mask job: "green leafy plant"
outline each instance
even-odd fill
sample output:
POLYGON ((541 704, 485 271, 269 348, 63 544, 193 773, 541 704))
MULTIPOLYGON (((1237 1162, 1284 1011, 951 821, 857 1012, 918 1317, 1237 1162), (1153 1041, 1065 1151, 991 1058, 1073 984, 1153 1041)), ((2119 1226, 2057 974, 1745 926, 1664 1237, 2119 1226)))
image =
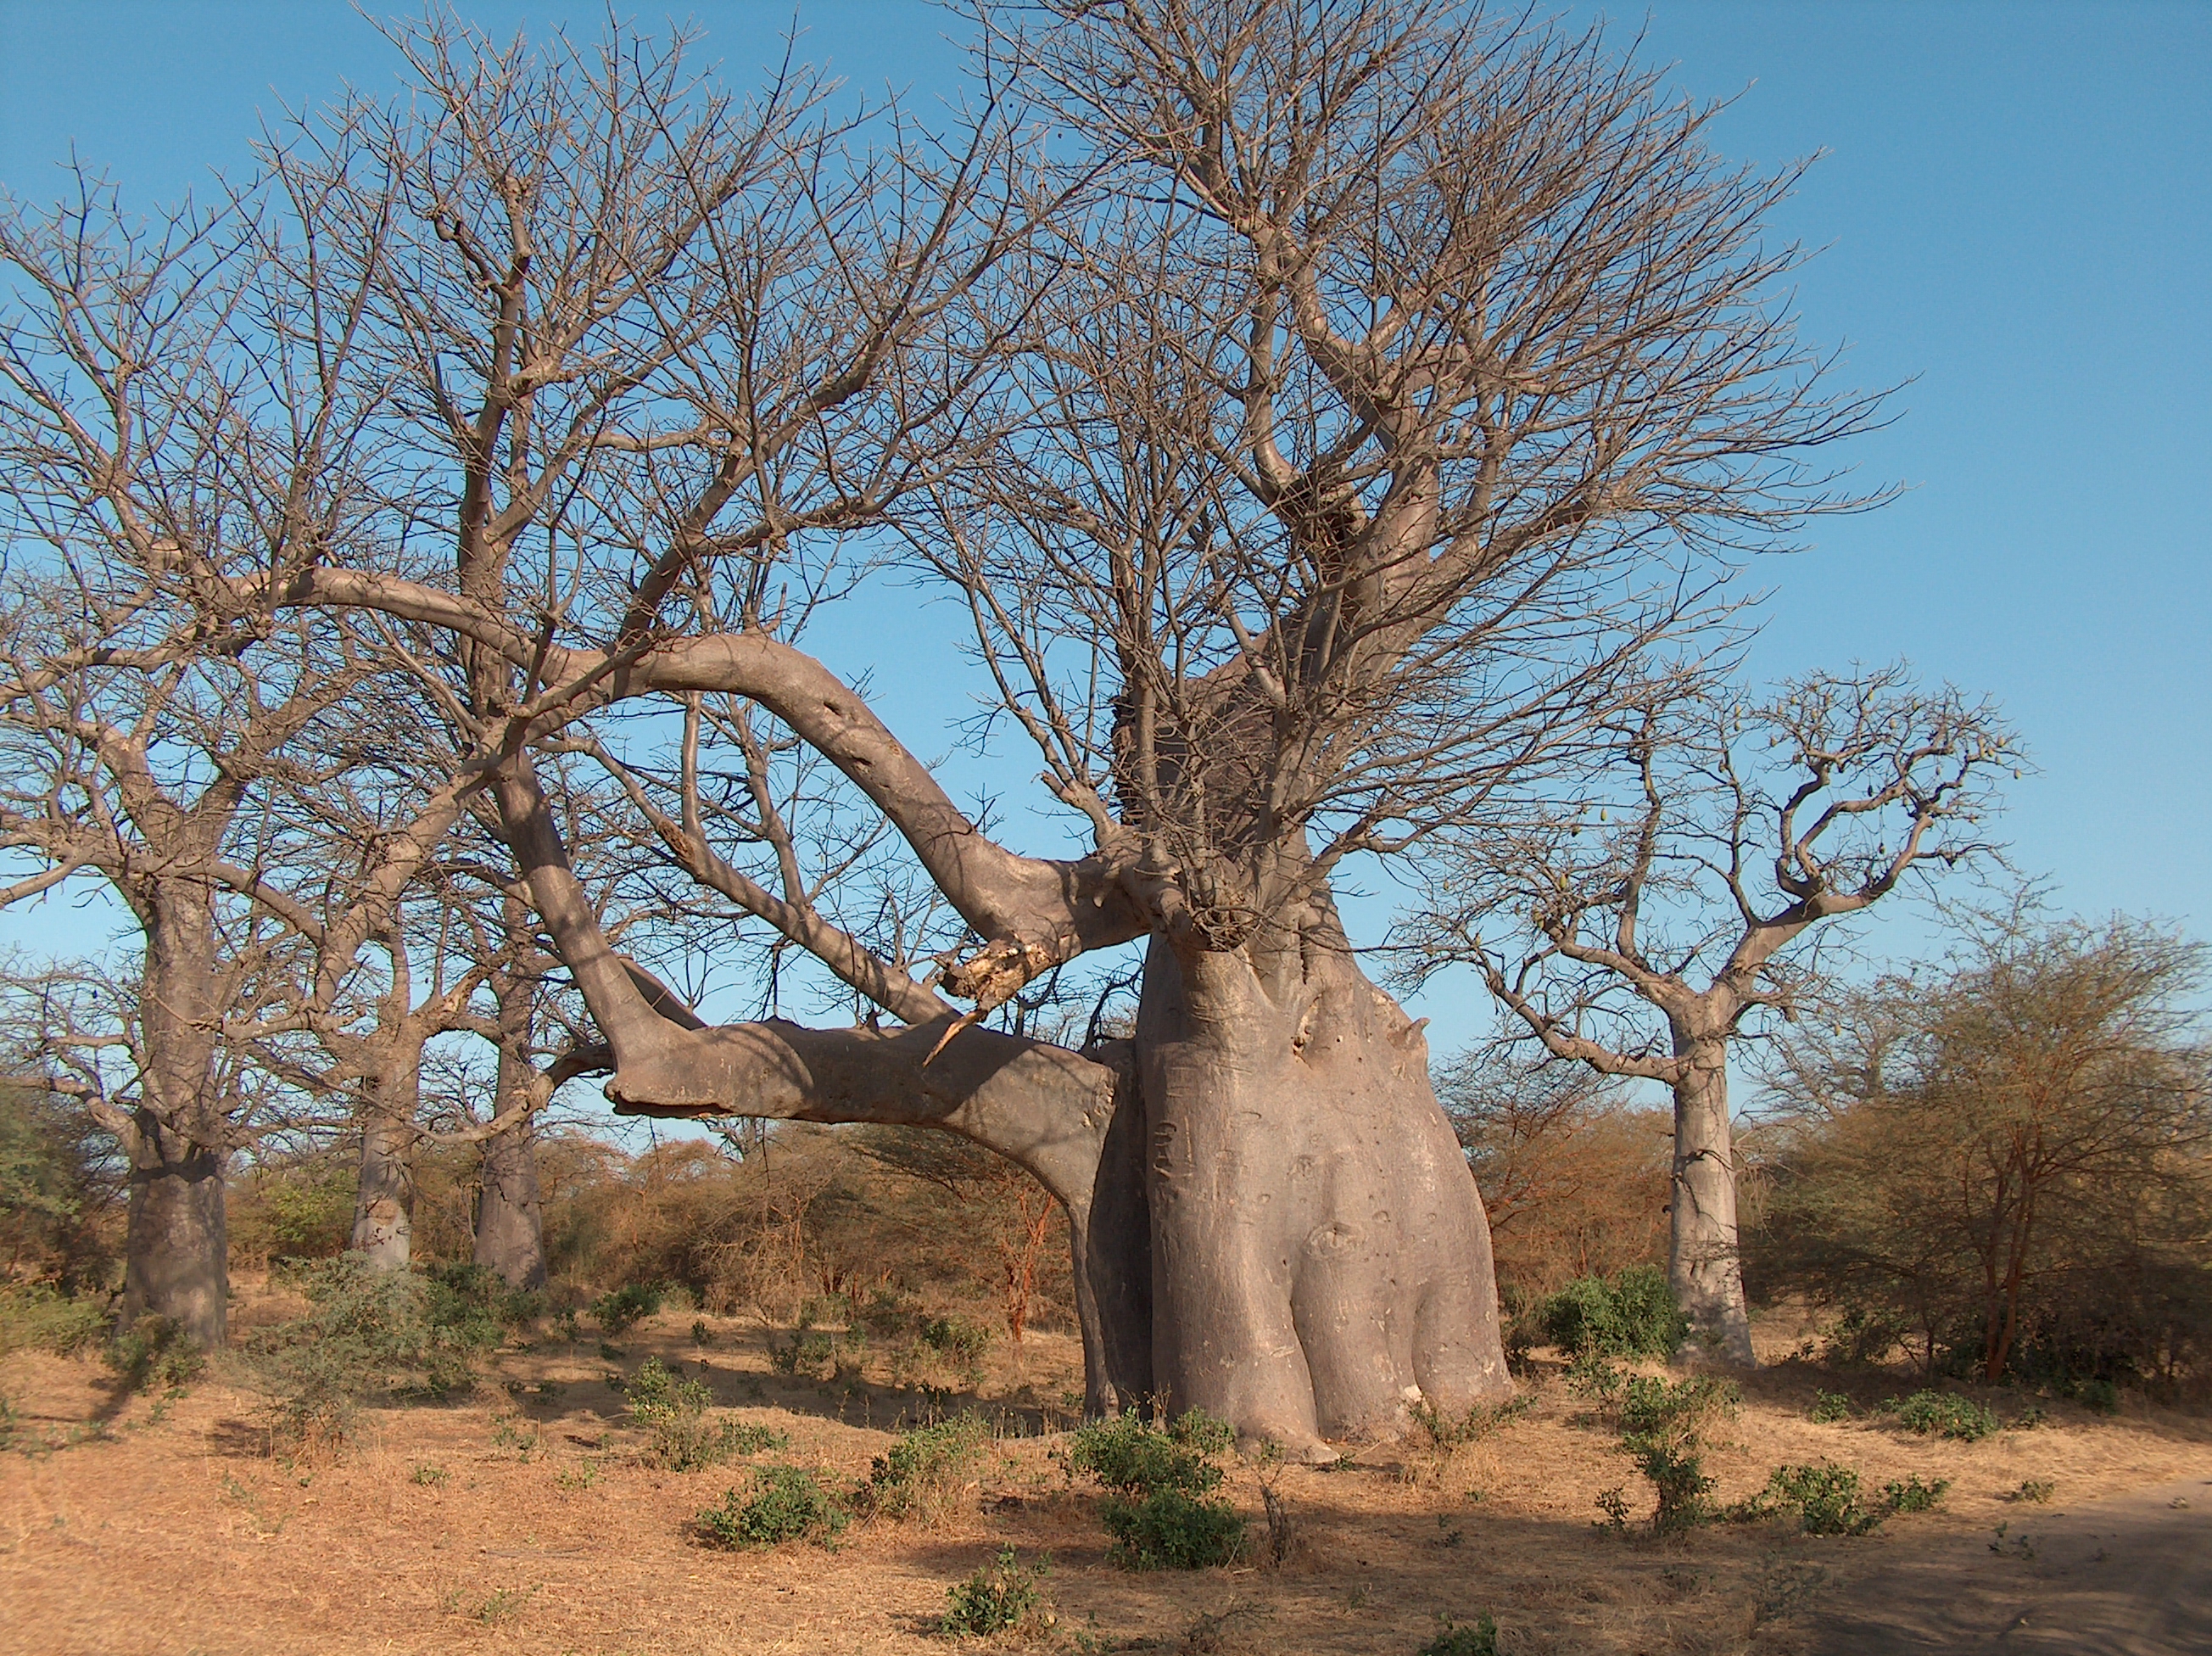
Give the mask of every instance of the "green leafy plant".
POLYGON ((1417 1656, 1498 1656, 1497 1624, 1493 1617, 1485 1612, 1473 1623, 1457 1623, 1448 1615, 1440 1617, 1443 1625, 1437 1637, 1421 1647, 1417 1656))
POLYGON ((725 1463, 732 1458, 784 1446, 788 1439, 763 1427, 725 1417, 716 1421, 708 1416, 713 1396, 705 1384, 670 1371, 657 1357, 648 1357, 625 1385, 628 1409, 633 1422, 646 1431, 648 1440, 643 1456, 648 1463, 678 1471, 691 1471, 725 1463))
POLYGON ((18 1350, 36 1349, 69 1356, 90 1349, 106 1336, 112 1319, 104 1300, 90 1297, 71 1297, 43 1282, 0 1288, 0 1358, 18 1350))
POLYGON ((985 1422, 971 1411, 905 1434, 873 1461, 865 1498, 870 1512, 890 1518, 935 1518, 953 1506, 968 1473, 981 1458, 990 1434, 985 1422))
POLYGON ((1940 1479, 1925 1483, 1915 1473, 1900 1481, 1892 1480, 1884 1485, 1884 1498, 1891 1512, 1898 1513, 1912 1513, 1932 1510, 1939 1506, 1951 1486, 1949 1479, 1940 1479))
POLYGON ((1850 1397, 1841 1393, 1817 1391, 1808 1416, 1814 1423, 1835 1423, 1851 1419, 1856 1411, 1850 1397))
POLYGON ((1924 1389, 1902 1400, 1893 1400, 1884 1407, 1902 1428, 1921 1436, 1932 1435, 1966 1441, 1976 1441, 1996 1434, 2002 1426, 1993 1410, 1975 1400, 1954 1394, 1924 1389))
POLYGON ((1716 1482, 1704 1472, 1705 1433, 1715 1422, 1735 1416, 1741 1393, 1733 1383, 1711 1376, 1694 1376, 1677 1382, 1631 1374, 1623 1386, 1620 1416, 1620 1452, 1627 1455, 1655 1490, 1656 1501, 1651 1523, 1657 1533, 1674 1533, 1706 1521, 1715 1515, 1711 1495, 1716 1482))
POLYGON ((1048 1556, 1028 1569, 1018 1565, 1015 1549, 1010 1546, 1001 1547, 994 1561, 980 1567, 971 1576, 947 1589, 948 1605, 939 1623, 939 1633, 948 1637, 988 1637, 1004 1632, 1042 1633, 1049 1629, 1055 1621, 1040 1583, 1051 1572, 1048 1556))
POLYGON ((206 1357, 178 1322, 161 1314, 144 1314, 110 1341, 102 1358, 128 1391, 140 1392, 156 1384, 169 1391, 178 1391, 204 1372, 206 1357))
POLYGON ((1213 1458, 1231 1448, 1234 1434, 1225 1423, 1194 1409, 1162 1427, 1132 1416, 1085 1428, 1075 1434, 1068 1459, 1070 1472, 1087 1472, 1109 1491, 1100 1507, 1101 1519, 1112 1538, 1109 1560, 1132 1569, 1194 1568, 1231 1563, 1243 1552, 1247 1522, 1216 1492, 1226 1476, 1213 1458))
POLYGON ((2014 1490, 2008 1493, 2004 1498, 2009 1501, 2041 1504, 2047 1503, 2054 1497, 2056 1488, 2055 1481, 2045 1479, 2024 1479, 2014 1490))
POLYGON ((1550 1342, 1572 1356, 1664 1357, 1672 1353, 1686 1336, 1690 1321, 1676 1306, 1664 1274, 1654 1266, 1632 1266, 1609 1277, 1587 1276, 1571 1282, 1543 1303, 1537 1320, 1550 1342))
POLYGON ((1860 1475, 1852 1468, 1826 1461, 1817 1464, 1790 1464, 1776 1467, 1762 1491, 1730 1509, 1727 1516, 1736 1521, 1751 1520, 1794 1508, 1805 1534, 1828 1536, 1857 1536, 1869 1533, 1895 1514, 1930 1511, 1939 1505, 1950 1486, 1948 1479, 1926 1483, 1916 1475, 1885 1484, 1880 1497, 1870 1501, 1863 1497, 1860 1475))
POLYGON ((479 1359, 502 1339, 509 1318, 527 1310, 494 1275, 474 1267, 447 1268, 428 1274, 375 1269, 358 1253, 309 1264, 295 1278, 312 1306, 308 1315, 259 1332, 246 1345, 258 1385, 269 1397, 272 1440, 283 1452, 310 1457, 343 1450, 359 1397, 378 1391, 442 1397, 474 1383, 479 1359))
POLYGON ((1409 1404, 1408 1414, 1413 1426, 1437 1448, 1449 1449, 1478 1442, 1528 1415, 1536 1404, 1534 1393, 1524 1392, 1498 1404, 1475 1404, 1462 1415, 1452 1415, 1436 1408, 1425 1399, 1409 1404))
POLYGON ((661 1309, 666 1293, 665 1285, 656 1283, 628 1283, 597 1299, 590 1312, 605 1335, 617 1337, 661 1309))
POLYGON ((418 1486, 427 1488, 443 1488, 451 1481, 451 1473, 446 1467, 432 1464, 421 1464, 413 1468, 411 1481, 418 1486))
POLYGON ((837 1343, 828 1331, 801 1327, 794 1331, 788 1344, 771 1340, 768 1350, 772 1367, 780 1373, 793 1375, 803 1373, 817 1378, 836 1366, 837 1343))
POLYGON ((751 1495, 742 1497, 734 1488, 726 1490, 720 1504, 699 1512, 696 1522, 699 1535, 710 1545, 730 1549, 769 1547, 809 1537, 827 1545, 851 1520, 844 1504, 810 1471, 791 1466, 770 1466, 757 1470, 751 1495))

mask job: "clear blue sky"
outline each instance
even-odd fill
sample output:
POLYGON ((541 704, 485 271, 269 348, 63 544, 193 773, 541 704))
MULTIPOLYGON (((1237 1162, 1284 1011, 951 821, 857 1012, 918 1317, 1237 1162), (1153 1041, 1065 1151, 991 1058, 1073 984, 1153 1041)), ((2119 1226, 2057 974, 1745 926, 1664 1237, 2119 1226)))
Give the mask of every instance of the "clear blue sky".
MULTIPOLYGON (((1903 382, 1894 426, 1856 445, 1860 477, 1910 486, 1903 500, 1875 515, 1820 525, 1812 550, 1759 570, 1776 600, 1753 665, 1769 675, 1906 654, 1926 675, 1995 695, 2027 735, 2042 773, 2016 786, 2005 831, 2024 869, 2052 876, 2063 909, 2157 914, 2212 931, 2212 674, 2205 656, 2212 612, 2212 4, 1661 0, 1648 12, 1611 12, 1692 94, 1735 99, 1716 128, 1723 152, 1765 163, 1826 151, 1777 228, 1820 249, 1799 284, 1807 336, 1848 347, 1845 379, 1867 387, 1903 382)), ((149 205, 245 160, 259 113, 327 97, 343 80, 369 88, 392 84, 391 53, 342 0, 0 0, 0 182, 23 197, 51 194, 71 143, 149 205)), ((927 99, 951 86, 956 56, 939 36, 956 21, 914 0, 807 0, 802 52, 873 88, 890 81, 927 99)), ((699 4, 708 50, 740 83, 779 52, 790 5, 699 4)), ((600 15, 594 6, 523 8, 502 1, 460 9, 493 29, 600 15)), ((967 710, 951 698, 934 708, 902 691, 896 723, 925 752, 945 746, 931 721, 967 710)))

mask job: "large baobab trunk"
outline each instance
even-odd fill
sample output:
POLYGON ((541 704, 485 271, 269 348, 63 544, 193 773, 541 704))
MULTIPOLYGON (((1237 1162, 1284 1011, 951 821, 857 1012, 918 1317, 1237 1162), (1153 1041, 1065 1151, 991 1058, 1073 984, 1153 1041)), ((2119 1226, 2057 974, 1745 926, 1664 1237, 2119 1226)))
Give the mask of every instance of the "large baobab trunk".
POLYGON ((546 1282, 539 1185, 531 1122, 526 1118, 485 1138, 483 1146, 473 1258, 516 1288, 537 1288, 546 1282))
POLYGON ((1487 1227, 1472 1177, 1431 1087, 1420 1029, 1359 972, 1340 942, 1293 952, 1288 970, 1256 971, 1245 953, 1177 952, 1156 941, 1149 955, 1135 1047, 1146 1123, 1146 1175, 1152 1233, 1153 1371, 1157 1392, 1170 1408, 1202 1407, 1300 1456, 1326 1458, 1322 1440, 1393 1433, 1414 1399, 1453 1411, 1510 1391, 1498 1330, 1487 1227))
MULTIPOLYGON (((525 1050, 534 1009, 532 986, 526 981, 505 976, 496 983, 501 1033, 494 1102, 495 1117, 513 1114, 512 1123, 483 1139, 473 1258, 516 1288, 540 1288, 546 1281, 542 1236, 542 1213, 534 1140, 534 1115, 524 1108, 532 1103, 543 1080, 531 1066, 525 1050)), ((510 916, 511 931, 519 920, 519 911, 510 916)))
POLYGON ((1678 1357, 1716 1356, 1747 1367, 1756 1362, 1750 1336, 1739 1240, 1736 1183, 1727 1084, 1725 1040, 1679 1038, 1680 1078, 1674 1082, 1674 1142, 1669 1212, 1671 1221, 1669 1279, 1676 1306, 1691 1319, 1690 1333, 1678 1357))
POLYGON ((227 1337, 228 1251, 225 1182, 228 1147, 216 1040, 226 999, 215 933, 212 888, 204 880, 162 880, 150 883, 135 900, 148 944, 139 997, 142 1025, 141 1099, 124 1139, 131 1166, 122 1321, 125 1327, 147 1313, 169 1318, 205 1350, 221 1349, 227 1337))
POLYGON ((136 1111, 129 1139, 130 1187, 127 1215, 125 1283, 120 1320, 126 1328, 143 1315, 159 1315, 173 1320, 191 1340, 205 1350, 220 1350, 226 1341, 228 1293, 225 1186, 227 1153, 166 1129, 149 1109, 136 1111))
POLYGON ((417 1135, 415 1120, 419 1099, 422 1043, 401 1035, 398 1050, 389 1055, 372 1080, 362 1117, 356 1205, 351 1245, 376 1269, 404 1272, 411 1262, 411 1221, 416 1190, 414 1158, 417 1135))

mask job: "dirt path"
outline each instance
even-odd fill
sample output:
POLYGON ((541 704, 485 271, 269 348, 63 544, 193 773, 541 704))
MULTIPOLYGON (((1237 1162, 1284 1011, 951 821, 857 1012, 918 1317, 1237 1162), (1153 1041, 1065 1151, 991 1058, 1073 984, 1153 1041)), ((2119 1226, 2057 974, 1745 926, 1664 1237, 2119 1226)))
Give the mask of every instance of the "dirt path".
POLYGON ((1899 1555, 1854 1580, 1820 1605, 1817 1656, 1902 1656, 1919 1653, 2097 1653, 2099 1656, 2193 1656, 2212 1651, 2212 1479, 2191 1477, 2106 1501, 2051 1509, 2024 1505, 1997 1531, 1899 1549, 1899 1555))

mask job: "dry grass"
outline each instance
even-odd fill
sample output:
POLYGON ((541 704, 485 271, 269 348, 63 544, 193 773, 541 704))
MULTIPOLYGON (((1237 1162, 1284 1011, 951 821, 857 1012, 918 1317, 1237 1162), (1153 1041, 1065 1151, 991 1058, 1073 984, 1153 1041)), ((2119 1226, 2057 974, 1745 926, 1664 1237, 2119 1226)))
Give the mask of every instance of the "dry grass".
MULTIPOLYGON (((1411 1653, 1436 1635, 1438 1615, 1495 1614, 1506 1653, 1794 1653, 1808 1646, 1811 1607, 1891 1553, 2018 1515, 2002 1498, 2029 1478, 2053 1482, 2060 1504, 2212 1470, 2203 1422, 2143 1409, 2110 1422, 2060 1409, 2046 1425, 1975 1444, 1911 1440, 1877 1425, 1809 1423, 1811 1395, 1833 1379, 1785 1364, 1754 1377, 1731 1444, 1711 1458, 1725 1499, 1747 1492, 1778 1462, 1835 1458, 1879 1482, 1911 1473, 1954 1481, 1948 1508, 1859 1542, 1790 1537, 1773 1526, 1709 1529, 1664 1546, 1594 1530, 1595 1496, 1633 1478, 1557 1381, 1540 1382, 1537 1406, 1490 1439, 1447 1454, 1376 1447, 1343 1470, 1272 1471, 1297 1537, 1285 1567, 1135 1576, 1108 1568, 1090 1493, 1068 1488, 1036 1427, 1079 1371, 1072 1337, 1034 1336, 1019 1377, 1000 1361, 970 1397, 1007 1433, 987 1458, 979 1499, 930 1524, 860 1523, 838 1545, 723 1555, 694 1542, 690 1518, 749 1475, 743 1464, 685 1475, 648 1468, 607 1375, 656 1355, 706 1379, 720 1404, 791 1435, 791 1448, 762 1456, 859 1478, 922 1400, 878 1384, 817 1384, 772 1373, 762 1330, 710 1317, 711 1346, 692 1345, 692 1313, 670 1312, 624 1337, 618 1361, 556 1339, 500 1356, 484 1390, 465 1403, 365 1410, 359 1444, 338 1463, 314 1469, 269 1459, 253 1394, 213 1379, 167 1407, 115 1399, 94 1365, 33 1355, 10 1359, 0 1383, 18 1409, 18 1441, 80 1439, 71 1446, 0 1456, 0 1651, 46 1653, 570 1652, 599 1655, 945 1652, 933 1629, 947 1588, 1004 1544, 1053 1556, 1057 1650, 1411 1653)), ((1229 1489, 1264 1535, 1259 1472, 1239 1468, 1229 1489)))

